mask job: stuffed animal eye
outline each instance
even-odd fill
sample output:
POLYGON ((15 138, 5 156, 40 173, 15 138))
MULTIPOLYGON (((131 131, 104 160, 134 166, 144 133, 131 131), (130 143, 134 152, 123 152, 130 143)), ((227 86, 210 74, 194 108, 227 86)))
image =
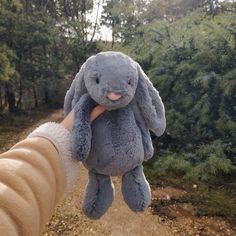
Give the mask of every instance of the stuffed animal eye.
POLYGON ((96 78, 96 83, 99 84, 100 80, 99 82, 99 78, 96 78))
POLYGON ((128 84, 131 85, 131 80, 130 81, 129 79, 128 84))

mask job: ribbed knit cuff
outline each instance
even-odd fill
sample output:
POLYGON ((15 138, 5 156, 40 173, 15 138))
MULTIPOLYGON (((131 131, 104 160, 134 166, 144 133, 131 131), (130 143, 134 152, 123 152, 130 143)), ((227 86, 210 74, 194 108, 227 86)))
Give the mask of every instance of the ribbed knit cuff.
POLYGON ((71 133, 61 125, 57 123, 53 122, 49 122, 42 125, 37 128, 31 133, 27 136, 30 138, 31 137, 43 137, 49 140, 54 144, 57 149, 58 150, 62 166, 63 166, 64 172, 66 176, 66 193, 72 187, 78 175, 79 167, 79 162, 73 159, 72 160, 71 141, 71 133))

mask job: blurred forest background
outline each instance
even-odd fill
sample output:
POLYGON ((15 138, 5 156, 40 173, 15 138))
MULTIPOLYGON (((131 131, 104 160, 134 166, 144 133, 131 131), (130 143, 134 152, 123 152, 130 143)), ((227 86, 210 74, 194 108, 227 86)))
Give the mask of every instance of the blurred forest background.
POLYGON ((211 215, 224 216, 230 219, 236 219, 236 1, 200 0, 110 0, 105 1, 77 0, 0 0, 0 119, 1 123, 21 117, 30 117, 34 110, 62 107, 65 92, 80 67, 89 56, 100 51, 113 50, 121 51, 129 55, 139 62, 159 91, 166 107, 167 129, 162 138, 153 137, 153 141, 158 151, 155 158, 145 165, 147 175, 152 184, 157 184, 160 180, 192 190, 182 201, 189 201, 199 206, 199 215, 211 215), (100 25, 106 25, 112 31, 112 40, 108 42, 96 37, 100 25), (92 24, 88 15, 94 10, 94 3, 103 10, 100 18, 95 11, 96 20, 92 24))

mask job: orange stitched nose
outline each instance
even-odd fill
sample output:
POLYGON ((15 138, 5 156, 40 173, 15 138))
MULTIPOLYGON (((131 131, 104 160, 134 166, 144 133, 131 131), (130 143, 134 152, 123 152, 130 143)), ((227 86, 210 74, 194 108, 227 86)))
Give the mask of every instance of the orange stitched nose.
POLYGON ((117 93, 110 92, 110 94, 109 92, 107 96, 110 100, 115 101, 121 98, 122 96, 119 94, 115 94, 117 93))

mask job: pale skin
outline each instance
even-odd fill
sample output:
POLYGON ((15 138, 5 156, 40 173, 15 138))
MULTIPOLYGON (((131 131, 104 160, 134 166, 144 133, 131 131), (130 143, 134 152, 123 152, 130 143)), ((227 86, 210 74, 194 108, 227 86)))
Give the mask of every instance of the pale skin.
MULTIPOLYGON (((72 110, 65 118, 60 124, 65 128, 69 130, 70 131, 72 130, 72 126, 74 118, 74 110, 72 110)), ((104 106, 100 105, 99 105, 95 107, 92 111, 90 115, 90 121, 91 123, 100 115, 106 110, 104 106)))

